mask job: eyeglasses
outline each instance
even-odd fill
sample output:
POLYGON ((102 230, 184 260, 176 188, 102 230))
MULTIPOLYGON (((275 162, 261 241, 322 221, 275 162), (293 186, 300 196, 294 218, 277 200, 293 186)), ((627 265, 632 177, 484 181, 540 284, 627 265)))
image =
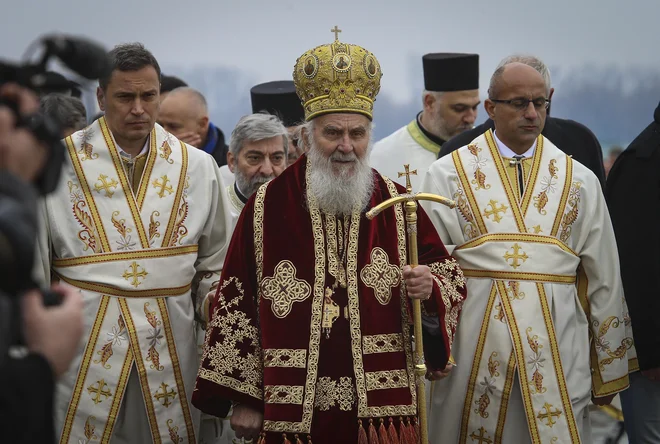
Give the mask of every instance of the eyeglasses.
POLYGON ((519 111, 523 111, 527 109, 531 102, 536 110, 548 109, 550 105, 550 100, 543 97, 532 99, 518 98, 507 100, 502 100, 490 98, 490 101, 496 103, 501 103, 509 105, 513 107, 519 111))

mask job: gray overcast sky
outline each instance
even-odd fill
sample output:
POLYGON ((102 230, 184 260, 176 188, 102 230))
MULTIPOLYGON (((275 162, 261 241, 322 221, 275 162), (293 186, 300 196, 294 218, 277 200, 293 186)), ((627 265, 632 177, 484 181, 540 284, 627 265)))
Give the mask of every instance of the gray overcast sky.
POLYGON ((513 52, 534 53, 551 66, 572 67, 584 64, 607 64, 653 66, 660 68, 658 45, 660 41, 660 0, 477 0, 452 2, 437 0, 294 0, 191 0, 185 1, 159 0, 113 0, 106 2, 83 0, 1 0, 3 12, 0 16, 0 56, 17 59, 30 42, 40 33, 56 31, 87 35, 110 47, 119 42, 140 41, 152 50, 162 65, 193 64, 233 66, 250 72, 260 81, 290 78, 295 59, 307 49, 333 40, 330 28, 337 24, 343 31, 339 39, 363 46, 374 53, 379 60, 384 73, 382 89, 397 98, 407 98, 412 92, 410 72, 421 72, 421 55, 427 52, 478 52, 481 56, 481 90, 485 91, 490 73, 501 58, 513 52))

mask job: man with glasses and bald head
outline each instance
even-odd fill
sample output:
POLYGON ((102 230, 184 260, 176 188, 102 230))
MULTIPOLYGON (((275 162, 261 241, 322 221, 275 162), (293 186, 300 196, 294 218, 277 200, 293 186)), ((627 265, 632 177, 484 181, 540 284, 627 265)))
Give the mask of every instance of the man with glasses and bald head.
POLYGON ((590 400, 599 405, 609 404, 614 395, 628 386, 628 373, 636 364, 630 320, 623 296, 615 237, 597 176, 542 135, 550 102, 545 80, 537 70, 524 63, 514 62, 500 66, 492 76, 484 108, 495 125, 465 146, 434 162, 425 176, 420 191, 451 197, 456 203, 456 208, 422 204, 442 239, 449 246, 467 278, 468 298, 465 302, 452 351, 457 365, 435 384, 431 401, 430 442, 592 442, 588 409, 590 400))

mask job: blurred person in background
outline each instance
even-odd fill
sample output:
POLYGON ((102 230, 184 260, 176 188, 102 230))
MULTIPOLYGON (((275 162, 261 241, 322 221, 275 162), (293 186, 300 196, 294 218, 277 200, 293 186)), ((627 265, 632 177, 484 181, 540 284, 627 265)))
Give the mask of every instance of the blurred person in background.
POLYGON ((65 138, 77 131, 82 129, 87 126, 87 115, 85 107, 81 100, 75 97, 57 93, 53 93, 42 97, 40 101, 40 105, 42 112, 48 115, 56 121, 62 129, 62 137, 65 138))

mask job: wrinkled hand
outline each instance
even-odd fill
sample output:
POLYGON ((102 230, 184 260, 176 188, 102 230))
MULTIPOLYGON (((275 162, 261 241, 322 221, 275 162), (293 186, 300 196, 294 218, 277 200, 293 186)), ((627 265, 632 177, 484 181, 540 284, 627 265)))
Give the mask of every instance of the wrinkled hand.
POLYGON ((202 140, 200 136, 196 133, 192 132, 185 132, 175 136, 180 140, 192 146, 199 148, 201 147, 202 140))
POLYGON ((643 376, 652 381, 660 381, 660 368, 655 368, 647 370, 642 370, 641 373, 643 376))
POLYGON ((594 397, 592 394, 592 402, 596 405, 601 406, 610 405, 613 400, 616 395, 616 394, 606 396, 602 397, 594 397))
POLYGON ((443 370, 433 371, 428 371, 426 375, 426 379, 432 381, 438 380, 446 378, 450 374, 454 367, 454 365, 450 363, 449 362, 443 370))
POLYGON ((244 404, 239 404, 234 406, 233 412, 230 419, 230 426, 234 431, 238 439, 244 439, 248 440, 253 439, 257 439, 262 429, 263 417, 263 413, 259 412, 244 404))
POLYGON ((61 305, 48 308, 44 306, 41 293, 36 290, 31 291, 22 296, 22 304, 23 326, 26 344, 29 350, 34 353, 41 354, 49 363, 56 377, 63 375, 68 369, 77 352, 83 331, 83 303, 82 296, 79 291, 72 288, 54 284, 52 288, 63 296, 61 305))
POLYGON ((433 288, 433 277, 429 267, 422 265, 413 268, 407 264, 403 269, 403 276, 406 286, 408 296, 412 299, 419 299, 424 300, 429 299, 433 288))

